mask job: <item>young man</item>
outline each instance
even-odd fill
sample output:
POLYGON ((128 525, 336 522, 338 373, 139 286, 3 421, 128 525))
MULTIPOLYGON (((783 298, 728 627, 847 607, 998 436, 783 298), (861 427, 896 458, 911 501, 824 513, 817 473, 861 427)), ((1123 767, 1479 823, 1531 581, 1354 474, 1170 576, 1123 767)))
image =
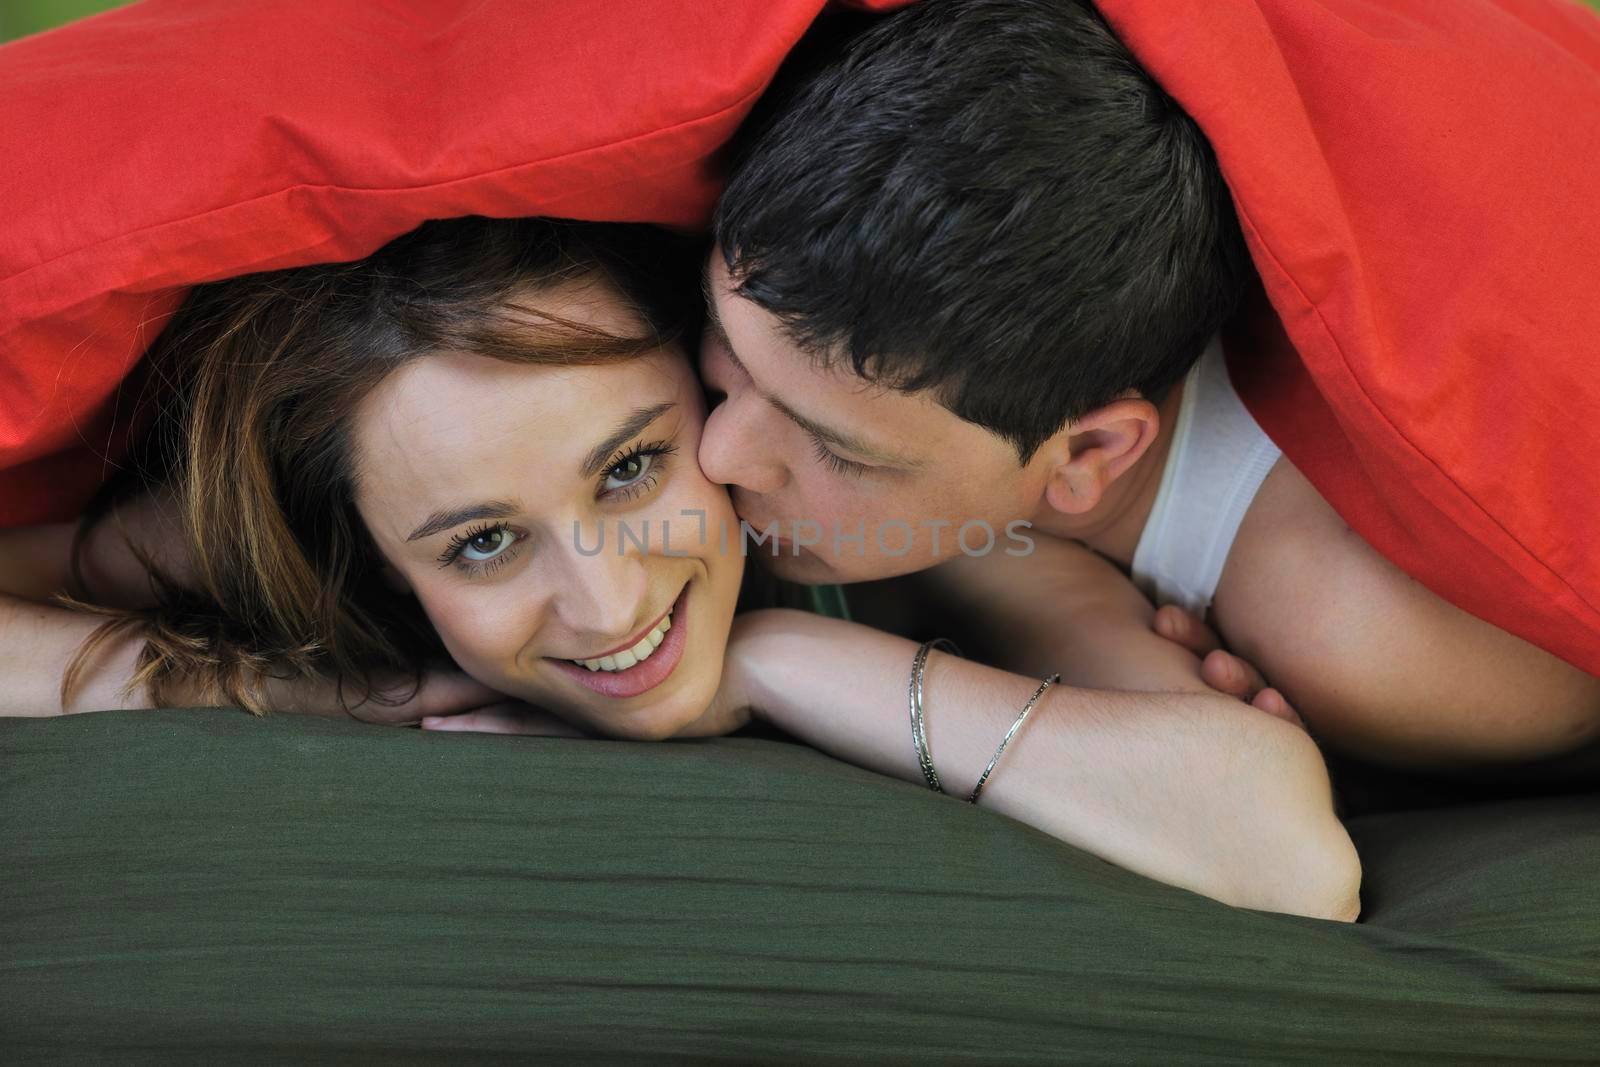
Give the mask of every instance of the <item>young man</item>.
MULTIPOLYGON (((884 578, 942 564, 937 580, 1017 641, 1017 669, 1059 669, 1084 685, 1094 678, 1093 618, 1066 619, 1054 606, 1075 576, 1115 562, 1164 607, 1156 625, 1201 653, 1222 640, 1272 679, 1322 739, 1346 751, 1407 767, 1460 767, 1535 759, 1569 751, 1600 735, 1600 680, 1454 607, 1391 565, 1355 535, 1252 421, 1230 387, 1217 335, 1254 276, 1217 162, 1200 130, 1141 69, 1088 3, 1039 0, 925 0, 903 12, 822 40, 789 64, 744 131, 716 218, 703 372, 719 400, 699 448, 705 473, 731 486, 741 519, 778 537, 770 564, 787 578, 815 582, 884 578), (1018 557, 1018 519, 1041 550, 1018 557)), ((1208 682, 1249 692, 1263 681, 1220 650, 1204 661, 1208 682)))

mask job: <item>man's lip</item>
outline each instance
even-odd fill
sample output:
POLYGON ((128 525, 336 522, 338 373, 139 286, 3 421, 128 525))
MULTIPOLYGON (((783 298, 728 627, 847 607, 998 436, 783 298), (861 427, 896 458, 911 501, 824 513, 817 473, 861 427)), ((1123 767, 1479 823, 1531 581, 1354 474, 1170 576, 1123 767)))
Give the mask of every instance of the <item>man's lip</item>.
POLYGON ((767 520, 759 522, 751 519, 743 513, 736 511, 736 516, 744 527, 748 527, 753 534, 762 534, 771 527, 776 531, 767 540, 768 542, 775 541, 781 542, 787 540, 780 535, 784 525, 782 520, 767 520))
MULTIPOLYGON (((587 657, 569 657, 574 660, 598 659, 631 649, 642 639, 655 629, 658 624, 672 611, 671 605, 649 625, 633 638, 611 650, 587 657)), ((677 603, 675 597, 673 603, 677 603)))
MULTIPOLYGON (((794 540, 777 533, 773 533, 758 544, 752 539, 747 551, 748 556, 759 558, 764 556, 770 558, 808 556, 814 556, 813 546, 808 544, 798 544, 794 540)), ((768 527, 764 524, 757 524, 742 518, 755 533, 761 533, 768 527)), ((773 525, 780 531, 783 527, 781 521, 774 520, 773 525)))

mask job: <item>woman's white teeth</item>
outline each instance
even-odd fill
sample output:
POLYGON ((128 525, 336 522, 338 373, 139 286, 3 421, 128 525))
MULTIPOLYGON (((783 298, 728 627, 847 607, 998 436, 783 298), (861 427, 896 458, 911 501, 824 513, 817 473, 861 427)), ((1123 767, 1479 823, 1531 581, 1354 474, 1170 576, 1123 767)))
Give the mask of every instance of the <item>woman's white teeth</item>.
POLYGON ((625 670, 634 666, 648 658, 660 644, 671 625, 671 616, 669 612, 652 631, 639 640, 637 644, 624 651, 596 659, 575 660, 571 661, 592 670, 616 671, 625 670))

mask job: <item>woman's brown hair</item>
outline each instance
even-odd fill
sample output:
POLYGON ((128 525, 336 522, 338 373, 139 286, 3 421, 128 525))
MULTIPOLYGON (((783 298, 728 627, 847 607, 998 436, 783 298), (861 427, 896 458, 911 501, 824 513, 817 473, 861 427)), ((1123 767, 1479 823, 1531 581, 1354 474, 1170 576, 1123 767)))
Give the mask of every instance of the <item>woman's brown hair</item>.
POLYGON ((148 560, 156 606, 135 610, 96 608, 82 595, 76 605, 111 617, 81 650, 63 681, 64 705, 95 650, 116 635, 142 631, 146 643, 130 688, 146 688, 157 705, 172 703, 180 684, 188 701, 225 702, 264 712, 263 682, 270 677, 336 677, 347 703, 384 698, 374 679, 398 675, 419 680, 425 662, 444 653, 415 600, 394 592, 381 577, 381 560, 354 506, 351 425, 356 406, 385 376, 414 360, 442 350, 543 365, 600 364, 638 357, 685 333, 698 309, 698 246, 686 239, 643 225, 468 218, 428 223, 360 261, 256 274, 197 287, 150 351, 150 365, 167 398, 125 475, 107 488, 85 514, 78 541, 122 496, 157 488, 176 499, 193 576, 179 583, 148 560), (538 309, 538 290, 582 278, 607 283, 633 305, 642 327, 634 337, 610 333, 538 309))

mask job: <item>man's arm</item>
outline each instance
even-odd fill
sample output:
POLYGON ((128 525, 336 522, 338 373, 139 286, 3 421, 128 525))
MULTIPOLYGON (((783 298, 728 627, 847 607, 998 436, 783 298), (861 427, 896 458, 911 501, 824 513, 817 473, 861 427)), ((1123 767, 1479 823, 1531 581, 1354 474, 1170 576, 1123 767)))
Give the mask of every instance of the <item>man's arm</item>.
MULTIPOLYGON (((1115 692, 1062 686, 1048 689, 985 788, 983 804, 1134 871, 1237 906, 1349 921, 1359 912, 1360 861, 1332 809, 1327 774, 1315 745, 1303 731, 1227 697, 1208 692, 1115 692)), ((922 780, 911 742, 906 686, 915 643, 862 625, 779 609, 740 618, 729 669, 748 681, 748 698, 757 715, 834 756, 917 783, 922 780)), ((967 794, 1038 680, 935 652, 925 677, 927 732, 931 754, 949 793, 967 794)))
POLYGON ((1328 743, 1368 759, 1400 766, 1438 769, 1534 759, 1568 751, 1600 736, 1600 681, 1556 657, 1449 604, 1388 562, 1351 530, 1286 458, 1270 474, 1240 529, 1214 599, 1212 622, 1230 648, 1255 666, 1293 702, 1314 732, 1328 743))
MULTIPOLYGON (((936 613, 961 626, 981 661, 1029 675, 1058 671, 1066 683, 1080 687, 1117 690, 1222 691, 1290 722, 1299 720, 1277 691, 1262 684, 1219 686, 1200 670, 1200 657, 1187 642, 1164 640, 1151 631, 1156 613, 1148 599, 1108 560, 1076 542, 1036 535, 1034 550, 1027 556, 958 557, 933 569, 900 581, 914 581, 911 591, 923 599, 923 614, 936 613)), ((1249 665, 1240 663, 1255 679, 1260 677, 1249 665)))

